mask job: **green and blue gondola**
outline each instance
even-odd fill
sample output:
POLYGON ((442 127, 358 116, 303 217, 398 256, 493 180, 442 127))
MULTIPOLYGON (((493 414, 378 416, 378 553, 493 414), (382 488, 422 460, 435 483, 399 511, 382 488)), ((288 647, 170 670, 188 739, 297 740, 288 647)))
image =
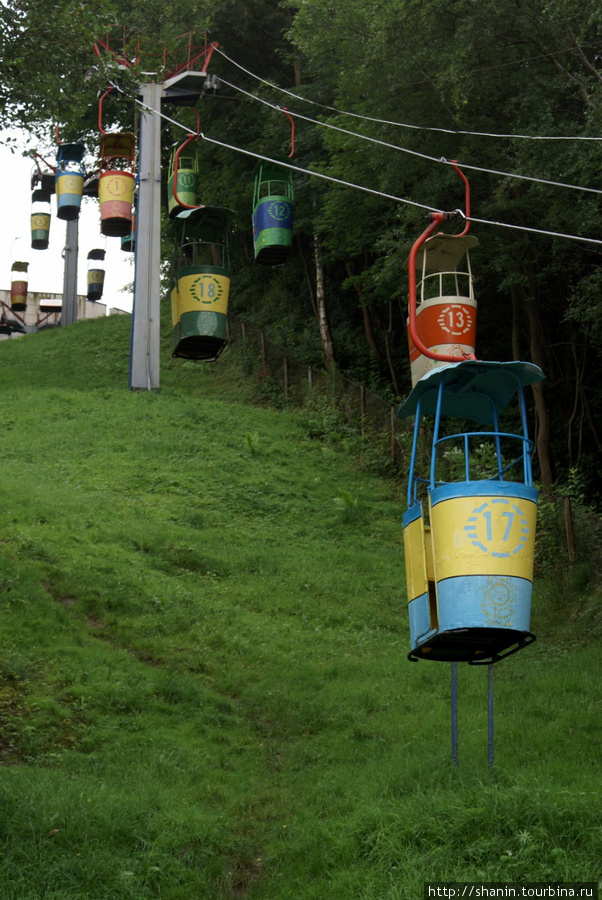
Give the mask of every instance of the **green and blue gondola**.
POLYGON ((254 256, 258 264, 269 266, 278 266, 284 264, 290 253, 293 239, 294 205, 294 192, 292 174, 287 168, 275 162, 262 161, 257 164, 254 171, 253 226, 254 256))

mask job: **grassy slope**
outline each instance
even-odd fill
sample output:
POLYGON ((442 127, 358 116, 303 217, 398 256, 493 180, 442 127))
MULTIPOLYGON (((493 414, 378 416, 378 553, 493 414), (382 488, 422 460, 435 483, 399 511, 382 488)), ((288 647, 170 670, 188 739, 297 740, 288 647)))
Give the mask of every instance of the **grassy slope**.
POLYGON ((2 475, 0 488, 0 895, 4 900, 154 898, 189 900, 244 897, 277 900, 418 897, 426 880, 598 880, 602 863, 602 812, 600 800, 600 662, 597 644, 560 640, 558 623, 549 623, 545 597, 537 597, 534 620, 539 642, 496 667, 496 767, 487 769, 486 670, 460 666, 460 767, 454 771, 449 758, 449 666, 407 663, 407 619, 400 535, 401 506, 390 483, 355 468, 343 453, 309 440, 300 411, 278 412, 239 402, 247 389, 222 362, 208 367, 164 359, 160 393, 127 392, 128 320, 117 316, 0 344, 2 475))

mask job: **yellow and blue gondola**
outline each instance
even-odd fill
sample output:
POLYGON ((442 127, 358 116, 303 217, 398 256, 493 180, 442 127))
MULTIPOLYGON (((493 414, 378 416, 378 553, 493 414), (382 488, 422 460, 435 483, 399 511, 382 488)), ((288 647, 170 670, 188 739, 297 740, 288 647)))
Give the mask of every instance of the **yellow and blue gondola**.
POLYGON ((63 143, 59 145, 55 178, 55 188, 57 207, 57 217, 62 220, 73 221, 79 217, 83 193, 85 174, 83 164, 83 158, 85 151, 85 145, 78 143, 63 143))
POLYGON ((402 515, 410 625, 410 660, 428 659, 477 664, 493 663, 534 641, 530 623, 537 499, 531 468, 532 442, 528 439, 524 387, 545 378, 541 370, 533 363, 466 361, 440 366, 422 377, 398 412, 398 418, 415 417, 406 512, 402 515), (515 396, 518 400, 520 432, 501 430, 500 417, 515 396), (427 473, 419 473, 419 439, 432 426, 432 437, 427 473), (474 470, 485 457, 493 468, 485 475, 474 470))

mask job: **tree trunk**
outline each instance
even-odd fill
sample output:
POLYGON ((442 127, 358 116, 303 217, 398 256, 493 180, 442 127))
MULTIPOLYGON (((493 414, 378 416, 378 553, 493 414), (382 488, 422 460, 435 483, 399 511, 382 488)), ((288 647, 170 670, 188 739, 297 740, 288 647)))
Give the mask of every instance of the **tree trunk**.
POLYGON ((520 340, 521 324, 520 303, 519 292, 516 285, 511 285, 512 315, 512 356, 513 360, 521 360, 522 356, 521 349, 521 338, 520 340))
POLYGON ((302 82, 301 77, 301 72, 300 53, 298 48, 293 48, 293 59, 294 81, 295 87, 297 88, 301 87, 302 82))
MULTIPOLYGON (((302 85, 301 67, 301 53, 297 47, 293 47, 292 52, 292 62, 294 77, 294 84, 297 89, 302 85)), ((294 20, 295 14, 292 8, 288 8, 287 12, 290 24, 292 27, 294 20)))
MULTIPOLYGON (((368 306, 364 304, 363 291, 360 284, 354 282, 354 287, 358 296, 363 316, 364 327, 366 338, 372 354, 377 360, 381 360, 381 355, 375 340, 368 306)), ((345 264, 346 271, 350 279, 354 277, 353 267, 351 262, 345 264)))
POLYGON ((581 441, 583 414, 583 409, 581 400, 582 394, 582 381, 586 366, 587 351, 585 347, 581 347, 581 359, 579 359, 579 352, 574 340, 571 340, 571 350, 575 375, 575 382, 573 404, 567 425, 567 454, 569 469, 579 460, 581 453, 581 441), (577 459, 574 458, 573 443, 573 428, 580 408, 581 406, 581 421, 579 425, 579 440, 578 444, 577 459))
POLYGON ((401 394, 394 367, 392 358, 391 339, 393 332, 393 314, 391 301, 389 301, 389 327, 384 333, 386 353, 390 373, 394 389, 397 396, 400 396, 401 394))
POLYGON ((602 437, 598 430, 591 411, 588 400, 586 391, 584 388, 582 395, 582 400, 586 416, 595 442, 599 452, 602 454, 602 437))
POLYGON ((334 365, 334 347, 326 310, 326 303, 324 273, 324 269, 318 235, 314 234, 314 254, 316 274, 316 303, 318 315, 318 322, 325 360, 326 369, 331 369, 334 365))
POLYGON ((317 307, 315 291, 310 272, 308 261, 304 251, 303 244, 300 238, 297 236, 297 244, 303 264, 309 294, 313 312, 317 322, 319 320, 318 309, 317 307))
MULTIPOLYGON (((535 405, 536 423, 535 445, 540 468, 541 479, 544 492, 551 493, 553 489, 553 475, 551 459, 549 450, 550 428, 550 419, 545 397, 543 382, 539 382, 531 385, 535 405)), ((530 351, 532 361, 545 371, 543 343, 542 337, 543 329, 540 314, 534 272, 530 271, 531 296, 525 298, 525 308, 529 324, 530 338, 530 351)))

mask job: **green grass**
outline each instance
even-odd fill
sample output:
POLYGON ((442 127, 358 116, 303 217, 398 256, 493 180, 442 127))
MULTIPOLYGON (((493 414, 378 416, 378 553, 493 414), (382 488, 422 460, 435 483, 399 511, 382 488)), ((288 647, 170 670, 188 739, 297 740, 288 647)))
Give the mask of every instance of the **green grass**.
POLYGON ((396 482, 373 475, 336 444, 311 439, 312 426, 303 410, 253 406, 253 375, 243 377, 230 354, 209 366, 163 359, 160 392, 128 392, 129 321, 116 316, 0 344, 2 478, 0 484, 0 896, 4 900, 115 900, 121 898, 311 900, 418 898, 426 881, 598 881, 602 865, 600 650, 537 585, 534 608, 535 645, 495 667, 495 767, 487 766, 487 670, 459 666, 459 767, 450 761, 449 665, 407 662, 408 632, 400 521, 403 504, 396 482))

